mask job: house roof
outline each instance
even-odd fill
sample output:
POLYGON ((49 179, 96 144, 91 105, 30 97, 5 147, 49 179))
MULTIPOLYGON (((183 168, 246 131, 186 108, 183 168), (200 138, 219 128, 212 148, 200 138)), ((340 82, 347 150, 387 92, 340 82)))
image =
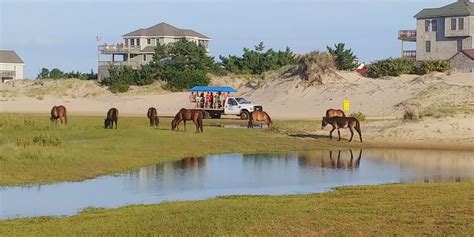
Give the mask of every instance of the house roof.
POLYGON ((424 9, 414 16, 414 17, 418 19, 423 18, 442 17, 457 16, 463 16, 474 15, 474 3, 473 3, 469 0, 457 0, 457 2, 438 8, 430 8, 424 9))
POLYGON ((474 49, 464 49, 462 52, 468 57, 473 60, 474 60, 474 49))
POLYGON ((0 63, 24 63, 21 59, 16 53, 15 51, 11 50, 0 50, 0 63))
POLYGON ((210 39, 210 38, 204 35, 189 29, 181 29, 173 26, 163 22, 161 23, 160 23, 145 29, 139 29, 128 33, 122 36, 122 37, 133 36, 164 36, 185 37, 194 37, 206 39, 210 39))

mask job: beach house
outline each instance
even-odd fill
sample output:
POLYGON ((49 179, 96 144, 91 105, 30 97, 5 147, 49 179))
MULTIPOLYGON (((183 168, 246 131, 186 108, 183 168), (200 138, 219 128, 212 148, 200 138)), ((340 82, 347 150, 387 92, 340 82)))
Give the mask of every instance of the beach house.
POLYGON ((11 50, 0 50, 0 76, 1 82, 5 82, 11 80, 24 79, 24 65, 25 65, 22 59, 17 55, 15 51, 11 50))
POLYGON ((418 61, 429 60, 449 60, 454 67, 459 71, 473 71, 473 63, 472 50, 474 47, 474 4, 469 0, 458 0, 457 2, 438 8, 428 8, 422 10, 414 16, 416 19, 416 30, 403 30, 399 31, 398 39, 402 42, 401 56, 404 57, 414 58, 418 61), (416 45, 416 50, 405 50, 405 42, 414 42, 416 45))
POLYGON ((136 30, 123 35, 123 42, 114 44, 103 44, 98 46, 98 79, 100 80, 109 75, 108 69, 114 66, 128 65, 133 68, 137 68, 144 64, 148 63, 152 60, 154 53, 154 48, 159 44, 165 45, 183 39, 190 41, 202 46, 209 52, 209 46, 210 38, 193 30, 187 29, 181 29, 163 22, 148 28, 136 30), (107 60, 103 60, 102 58, 107 58, 107 60))

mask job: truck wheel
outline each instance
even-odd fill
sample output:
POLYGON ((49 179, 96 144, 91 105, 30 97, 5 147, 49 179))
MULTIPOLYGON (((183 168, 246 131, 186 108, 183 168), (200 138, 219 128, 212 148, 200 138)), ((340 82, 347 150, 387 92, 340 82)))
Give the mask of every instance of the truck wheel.
POLYGON ((221 113, 215 112, 211 114, 211 118, 216 119, 220 119, 221 117, 221 113))
POLYGON ((248 120, 250 115, 251 114, 247 111, 245 110, 241 112, 240 116, 241 120, 248 120))

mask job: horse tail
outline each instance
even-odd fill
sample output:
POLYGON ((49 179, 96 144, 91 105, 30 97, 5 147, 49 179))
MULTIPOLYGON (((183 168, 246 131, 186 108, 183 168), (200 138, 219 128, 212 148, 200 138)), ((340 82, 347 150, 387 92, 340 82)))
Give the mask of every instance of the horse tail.
POLYGON ((247 128, 251 128, 253 125, 253 116, 254 112, 250 112, 249 115, 248 120, 249 118, 248 123, 248 124, 247 128))
POLYGON ((51 119, 55 119, 58 118, 57 106, 53 106, 51 112, 51 119))

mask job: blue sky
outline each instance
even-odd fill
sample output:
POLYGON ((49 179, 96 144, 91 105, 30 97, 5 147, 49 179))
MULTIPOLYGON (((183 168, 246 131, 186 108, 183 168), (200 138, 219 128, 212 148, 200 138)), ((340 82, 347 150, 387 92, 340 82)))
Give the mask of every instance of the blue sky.
POLYGON ((25 77, 34 78, 42 67, 52 68, 56 67, 66 71, 76 70, 87 72, 97 67, 97 48, 96 35, 102 36, 102 42, 113 43, 121 42, 120 36, 136 29, 148 27, 161 22, 166 22, 180 28, 189 28, 211 37, 210 51, 213 56, 236 54, 241 55, 243 47, 252 47, 262 40, 268 48, 283 49, 288 46, 297 53, 303 53, 315 50, 324 50, 326 46, 339 42, 345 42, 363 61, 368 62, 379 59, 400 56, 400 43, 397 39, 398 29, 413 29, 415 25, 414 15, 423 8, 444 6, 455 0, 267 0, 244 0, 240 1, 222 0, 185 0, 149 1, 95 0, 0 0, 0 49, 15 50, 26 63, 25 77))

